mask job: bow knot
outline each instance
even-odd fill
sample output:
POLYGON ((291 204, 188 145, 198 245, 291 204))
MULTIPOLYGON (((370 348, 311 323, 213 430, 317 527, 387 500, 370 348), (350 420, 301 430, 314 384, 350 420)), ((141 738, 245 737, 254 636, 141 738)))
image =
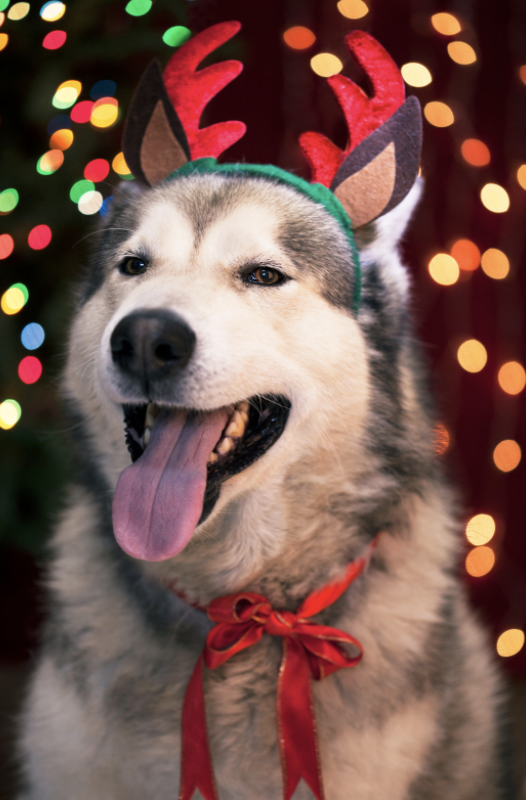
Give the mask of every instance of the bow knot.
POLYGON ((208 634, 203 652, 197 663, 188 686, 183 707, 182 728, 182 755, 180 800, 192 800, 195 789, 199 789, 205 800, 218 800, 211 762, 206 727, 202 677, 203 660, 209 669, 217 668, 241 651, 257 643, 265 633, 282 639, 283 655, 278 677, 276 708, 282 768, 284 800, 290 800, 302 777, 318 800, 324 800, 316 726, 311 688, 311 677, 319 681, 339 669, 353 667, 361 660, 363 653, 362 645, 346 632, 310 621, 311 617, 335 602, 367 565, 378 539, 378 535, 369 546, 365 555, 348 566, 343 577, 310 594, 296 613, 285 610, 274 609, 266 597, 253 593, 238 593, 214 599, 206 609, 209 617, 216 625, 208 634), (354 654, 349 654, 345 648, 348 644, 354 647, 354 654))

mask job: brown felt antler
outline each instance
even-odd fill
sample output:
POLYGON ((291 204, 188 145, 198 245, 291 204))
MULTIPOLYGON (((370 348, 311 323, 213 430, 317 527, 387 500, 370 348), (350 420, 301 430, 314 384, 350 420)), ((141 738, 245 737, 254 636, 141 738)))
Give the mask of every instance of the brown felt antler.
POLYGON ((152 62, 144 74, 132 101, 123 136, 123 152, 130 170, 137 179, 149 185, 156 185, 188 161, 204 157, 216 157, 242 137, 246 129, 244 123, 235 121, 219 123, 200 130, 198 126, 201 115, 208 102, 242 71, 242 64, 235 60, 213 65, 196 73, 196 68, 206 56, 237 33, 240 28, 239 22, 224 22, 208 28, 183 45, 171 58, 162 77, 158 61, 152 62))
POLYGON ((359 227, 392 209, 407 195, 418 173, 421 145, 421 119, 419 101, 413 97, 404 102, 405 92, 403 79, 396 65, 386 51, 372 36, 362 31, 354 31, 345 38, 347 48, 371 79, 373 96, 369 98, 362 89, 344 76, 338 75, 329 78, 328 82, 342 109, 349 131, 349 144, 343 152, 322 134, 311 132, 301 134, 300 145, 312 169, 312 180, 331 188, 348 213, 353 227, 359 227))

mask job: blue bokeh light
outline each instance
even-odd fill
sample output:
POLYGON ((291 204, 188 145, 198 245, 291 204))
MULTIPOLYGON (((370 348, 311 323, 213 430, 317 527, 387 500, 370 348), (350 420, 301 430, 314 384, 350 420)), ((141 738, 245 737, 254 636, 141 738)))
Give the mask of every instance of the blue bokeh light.
POLYGON ((71 123, 71 119, 69 115, 62 114, 56 116, 52 118, 47 127, 47 131, 50 136, 54 134, 57 131, 63 129, 71 129, 72 125, 71 123))
POLYGON ((114 97, 117 87, 116 83, 111 80, 101 80, 94 84, 90 91, 90 97, 95 101, 103 97, 114 97))
POLYGON ((45 338, 45 333, 43 328, 40 324, 32 322, 26 325, 21 332, 21 341, 24 347, 29 350, 36 350, 41 346, 45 338))

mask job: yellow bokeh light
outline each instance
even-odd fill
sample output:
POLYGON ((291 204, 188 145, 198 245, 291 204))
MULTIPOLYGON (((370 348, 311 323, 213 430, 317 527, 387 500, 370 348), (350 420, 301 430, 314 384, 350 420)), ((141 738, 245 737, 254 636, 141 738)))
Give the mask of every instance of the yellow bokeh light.
POLYGON ((509 629, 501 634, 498 639, 496 645, 497 653, 502 657, 510 657, 515 655, 521 651, 524 645, 525 639, 525 635, 523 631, 519 629, 509 629))
POLYGON ((503 279, 509 274, 510 268, 510 262, 506 255, 500 250, 496 248, 491 248, 484 252, 481 258, 481 266, 486 275, 494 279, 499 280, 503 279))
POLYGON ((508 211, 510 204, 510 199, 506 190, 498 184, 488 183, 483 188, 480 194, 483 205, 490 211, 494 213, 504 213, 508 211))
POLYGON ((124 155, 121 151, 114 158, 112 162, 112 167, 115 172, 120 175, 128 175, 132 173, 128 166, 125 160, 124 155))
POLYGON ((437 455, 441 455, 445 453, 449 447, 450 443, 450 435, 446 427, 442 423, 438 423, 433 427, 434 443, 434 450, 437 455))
POLYGON ((63 151, 69 148, 72 144, 74 139, 74 135, 72 131, 68 129, 62 129, 57 131, 51 136, 49 144, 51 148, 55 150, 59 150, 63 151))
POLYGON ((401 73, 404 80, 408 85, 419 88, 429 85, 432 81, 432 75, 428 68, 421 64, 416 62, 410 62, 401 66, 401 73))
POLYGON ((369 6, 362 0, 341 0, 337 3, 337 7, 341 14, 347 18, 352 19, 361 19, 369 13, 369 6))
POLYGON ((461 344, 457 352, 457 358, 459 363, 462 368, 471 373, 478 373, 483 369, 487 362, 487 351, 482 343, 475 339, 470 339, 461 344))
POLYGON ((343 69, 343 65, 340 59, 336 56, 330 53, 320 53, 313 57, 310 62, 312 70, 318 75, 322 77, 331 77, 331 76, 339 73, 343 69))
POLYGON ((461 65, 469 65, 475 63, 477 60, 476 52, 469 44, 459 41, 450 42, 447 47, 450 58, 455 62, 461 65))
POLYGON ((14 426, 19 420, 21 416, 21 409, 17 401, 11 400, 6 400, 0 404, 0 429, 8 430, 14 426))
POLYGON ((520 186, 525 190, 526 190, 526 165, 522 165, 520 166, 517 172, 517 179, 520 186))
POLYGON ((56 1, 51 3, 44 8, 41 13, 41 18, 46 21, 50 22, 54 22, 58 20, 65 14, 66 8, 65 3, 56 1))
POLYGON ((494 536, 496 529, 495 521, 492 516, 485 514, 477 514, 468 521, 465 531, 466 537, 471 544, 475 546, 479 546, 487 544, 494 536))
POLYGON ((493 457, 494 462, 498 469, 503 472, 509 472, 515 469, 519 464, 521 460, 521 448, 515 440, 504 440, 498 444, 494 450, 493 457))
POLYGON ((9 38, 8 34, 4 33, 0 33, 0 51, 4 49, 7 45, 9 40, 9 38))
POLYGON ((467 556, 465 563, 466 571, 473 577, 481 577, 489 573, 493 567, 495 562, 495 556, 493 550, 487 546, 483 545, 470 551, 467 556))
POLYGON ((441 34, 450 36, 458 34, 461 30, 461 26, 457 18, 452 15, 453 14, 443 12, 432 15, 431 20, 433 27, 441 34))
POLYGON ((7 13, 8 19, 15 21, 21 20, 26 17, 29 12, 30 8, 30 4, 27 2, 20 2, 13 4, 7 13))
POLYGON ((475 243, 467 239, 458 239, 451 248, 451 254, 458 264, 459 268, 464 271, 472 271, 477 269, 480 264, 481 256, 480 250, 475 243))
POLYGON ((460 274, 459 266, 457 262, 452 256, 443 253, 439 253, 432 258, 428 266, 429 273, 433 280, 438 283, 445 286, 452 285, 457 282, 460 274))
POLYGON ((451 108, 446 103, 439 101, 430 101, 424 108, 424 115, 429 123, 436 127, 447 127, 453 124, 455 120, 454 114, 451 108))
POLYGON ((113 98, 104 98, 104 101, 97 101, 93 106, 90 119, 92 125, 99 128, 104 128, 109 127, 117 121, 119 109, 117 101, 113 98))
POLYGON ((5 291, 0 300, 0 306, 3 312, 8 315, 12 315, 17 313, 25 306, 26 299, 22 291, 16 287, 12 287, 5 291))
POLYGON ((526 387, 526 372, 521 364, 515 361, 511 361, 504 364, 500 369, 498 375, 498 381, 501 388, 508 394, 513 395, 519 394, 526 387))

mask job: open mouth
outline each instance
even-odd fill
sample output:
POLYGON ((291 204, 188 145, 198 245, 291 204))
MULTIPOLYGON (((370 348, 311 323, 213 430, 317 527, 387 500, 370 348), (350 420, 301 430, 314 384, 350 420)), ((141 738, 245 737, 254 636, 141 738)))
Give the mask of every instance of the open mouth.
POLYGON ((280 437, 285 427, 290 409, 290 402, 282 396, 262 397, 257 396, 213 412, 199 412, 173 408, 161 408, 153 403, 123 407, 126 442, 133 464, 121 473, 116 489, 113 507, 114 529, 117 540, 123 549, 136 558, 157 561, 172 557, 182 550, 190 539, 196 526, 203 522, 211 512, 219 496, 222 483, 247 468, 261 457, 280 437))

